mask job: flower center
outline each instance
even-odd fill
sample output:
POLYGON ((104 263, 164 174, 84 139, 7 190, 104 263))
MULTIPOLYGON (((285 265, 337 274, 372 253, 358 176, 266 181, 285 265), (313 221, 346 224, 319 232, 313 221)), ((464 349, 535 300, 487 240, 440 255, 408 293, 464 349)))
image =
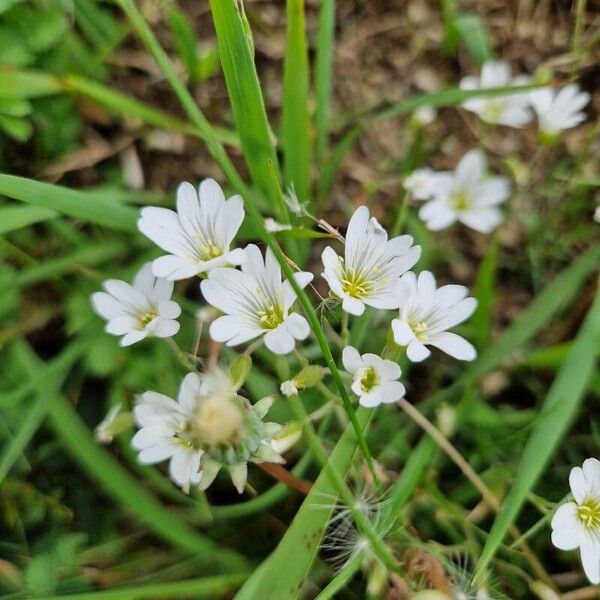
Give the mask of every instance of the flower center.
POLYGON ((284 320, 283 312, 280 307, 274 304, 270 304, 262 308, 257 312, 259 323, 263 329, 276 329, 284 320))
POLYGON ((467 193, 463 191, 458 191, 453 194, 451 198, 451 202, 455 210, 460 211, 466 210, 469 206, 470 201, 469 197, 467 193))
POLYGON ((577 507, 577 517, 583 526, 589 529, 596 529, 600 528, 600 501, 594 498, 587 499, 577 507))
POLYGON ((215 395, 199 398, 196 413, 190 423, 189 439, 192 444, 212 447, 235 444, 244 438, 244 413, 235 398, 227 398, 215 393, 215 395))
POLYGON ((489 99, 485 106, 485 114, 488 119, 493 120, 499 119, 502 115, 504 111, 504 104, 502 100, 496 99, 489 99))
POLYGON ((352 269, 345 269, 342 274, 341 281, 343 291, 353 298, 362 299, 368 296, 373 290, 372 282, 367 279, 363 274, 352 269))
POLYGON ((205 262, 209 261, 222 255, 223 251, 213 242, 209 241, 199 247, 198 252, 199 259, 205 262))
POLYGON ((378 385, 379 381, 376 371, 373 367, 368 367, 362 374, 360 378, 360 385, 363 392, 367 393, 371 391, 374 387, 378 385))
POLYGON ((155 310, 151 309, 139 315, 138 320, 139 327, 142 329, 146 328, 158 315, 158 314, 155 310))
POLYGON ((421 341, 426 341, 428 337, 428 325, 424 320, 419 322, 409 322, 409 325, 413 332, 416 338, 421 341))

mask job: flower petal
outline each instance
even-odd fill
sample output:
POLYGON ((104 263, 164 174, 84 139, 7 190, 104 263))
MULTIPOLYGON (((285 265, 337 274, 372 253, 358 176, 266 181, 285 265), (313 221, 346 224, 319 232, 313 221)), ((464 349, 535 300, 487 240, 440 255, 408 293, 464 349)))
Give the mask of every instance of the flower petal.
POLYGON ((295 341, 291 334, 282 326, 280 326, 275 329, 268 331, 264 338, 265 344, 273 353, 283 355, 292 352, 295 346, 295 341))
POLYGON ((362 315, 365 309, 364 303, 357 299, 345 296, 342 302, 342 306, 343 310, 350 314, 357 316, 362 315))
POLYGON ((591 540, 586 540, 586 542, 582 544, 580 548, 582 564, 585 574, 590 582, 595 585, 600 583, 600 543, 595 539, 591 540))
POLYGON ((463 338, 462 337, 450 332, 440 332, 430 339, 428 340, 428 344, 438 348, 447 354, 459 360, 472 361, 477 357, 477 353, 473 345, 463 338))
POLYGON ((407 348, 407 356, 411 362, 420 362, 426 359, 431 353, 427 347, 418 340, 414 339, 409 344, 407 348))
POLYGON ((552 543, 558 548, 562 550, 573 550, 579 546, 579 533, 580 525, 576 517, 577 505, 573 502, 568 502, 558 507, 551 521, 552 533, 552 543))
POLYGON ((364 364, 360 354, 357 349, 351 346, 347 346, 343 349, 342 356, 342 362, 345 370, 350 373, 353 374, 364 366, 364 364))

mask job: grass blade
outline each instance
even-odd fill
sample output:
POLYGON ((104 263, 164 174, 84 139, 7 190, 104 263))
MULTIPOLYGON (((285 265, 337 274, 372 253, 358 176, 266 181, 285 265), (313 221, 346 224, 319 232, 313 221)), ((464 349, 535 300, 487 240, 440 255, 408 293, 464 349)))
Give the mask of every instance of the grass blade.
MULTIPOLYGON (((268 559, 258 568, 238 593, 235 600, 253 600, 259 598, 276 598, 280 600, 290 600, 299 596, 299 591, 314 560, 332 510, 323 506, 335 503, 335 489, 324 468, 312 488, 278 546, 268 559)), ((329 464, 341 474, 346 473, 356 450, 356 438, 352 427, 348 427, 337 444, 329 459, 329 464)), ((361 428, 365 428, 373 412, 366 409, 359 409, 357 415, 361 428)))
POLYGON ((311 146, 310 137, 310 123, 308 106, 309 80, 308 52, 307 48, 304 0, 287 0, 287 35, 284 65, 283 100, 284 179, 287 186, 293 184, 300 200, 304 202, 311 198, 310 179, 311 146))
POLYGON ((49 209, 33 206, 4 206, 0 208, 0 235, 37 223, 56 217, 57 213, 49 209))
POLYGON ((594 370, 595 364, 595 354, 589 350, 600 346, 600 293, 597 292, 595 300, 581 328, 565 362, 559 371, 550 389, 534 429, 525 446, 512 488, 502 504, 502 508, 493 525, 476 568, 475 579, 481 581, 488 565, 501 544, 509 527, 513 523, 528 495, 542 473, 552 454, 568 429, 576 414, 584 397, 588 382, 594 370))
POLYGON ((245 159, 253 181, 257 187, 266 197, 276 210, 280 203, 278 186, 274 185, 272 170, 279 171, 277 158, 272 140, 272 135, 268 122, 248 32, 244 26, 243 3, 239 0, 211 0, 210 4, 217 36, 220 57, 236 126, 240 139, 245 159))
POLYGON ((319 15, 319 23, 315 64, 315 98, 316 102, 315 115, 316 138, 315 151, 317 164, 322 165, 328 149, 328 140, 330 125, 330 109, 333 75, 332 71, 333 59, 333 49, 335 22, 335 0, 322 0, 319 15))
POLYGON ((247 573, 232 574, 175 582, 155 583, 124 587, 104 591, 86 592, 48 597, 46 600, 144 600, 156 599, 161 600, 167 598, 174 599, 179 598, 214 599, 227 595, 227 596, 247 578, 247 573))
POLYGON ((20 177, 0 173, 0 194, 44 208, 54 210, 65 215, 81 219, 85 221, 121 231, 136 231, 138 212, 132 208, 101 199, 96 195, 92 196, 85 193, 67 188, 20 177))

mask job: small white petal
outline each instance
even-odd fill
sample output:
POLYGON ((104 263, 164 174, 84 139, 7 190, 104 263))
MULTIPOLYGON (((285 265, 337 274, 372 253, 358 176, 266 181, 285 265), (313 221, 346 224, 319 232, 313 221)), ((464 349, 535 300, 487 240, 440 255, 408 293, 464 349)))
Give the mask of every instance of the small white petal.
POLYGON ((118 300, 111 295, 105 292, 97 292, 91 295, 91 300, 92 306, 97 314, 106 319, 111 319, 123 314, 124 308, 118 300))
POLYGON ((395 402, 404 396, 406 391, 404 386, 401 382, 395 381, 391 381, 385 383, 381 385, 381 390, 382 402, 387 403, 391 403, 395 402))
POLYGON ((413 339, 409 344, 407 348, 407 356, 411 362, 420 362, 426 359, 431 353, 419 340, 413 339))
POLYGON ((580 549, 581 555, 582 565, 586 576, 591 583, 595 585, 600 583, 600 544, 596 539, 587 541, 581 545, 580 549))
POLYGON ((394 319, 391 324, 395 343, 401 346, 406 346, 415 339, 413 331, 405 321, 398 319, 394 319))
POLYGON ((575 467, 570 471, 569 481, 571 492, 577 503, 581 503, 584 501, 587 491, 587 486, 585 477, 583 471, 580 467, 575 467))
POLYGON ((429 344, 438 348, 447 354, 459 360, 472 361, 477 357, 477 353, 473 345, 463 338, 451 332, 441 332, 427 342, 429 344))
POLYGON ((552 543, 558 548, 562 550, 573 550, 579 546, 579 535, 580 525, 576 517, 577 505, 573 502, 568 502, 558 507, 551 521, 552 533, 552 543))
POLYGON ((345 296, 342 302, 342 306, 343 310, 350 314, 357 316, 362 315, 365 309, 364 303, 357 299, 345 296))
POLYGON ((147 332, 144 330, 140 330, 134 331, 127 333, 120 341, 120 346, 125 347, 135 344, 143 339, 147 336, 147 332))
POLYGON ((172 456, 174 451, 173 447, 167 444, 159 444, 142 449, 138 456, 139 462, 143 464, 154 464, 166 460, 172 456))
POLYGON ((292 313, 284 320, 284 325, 288 332, 297 340, 303 340, 307 338, 310 333, 310 328, 306 319, 302 316, 296 313, 292 313))
POLYGON ((283 355, 292 352, 295 346, 295 341, 291 334, 283 327, 279 325, 279 327, 266 333, 264 338, 265 344, 273 353, 283 355))
POLYGON ((166 338, 174 336, 179 330, 180 326, 178 322, 174 320, 167 319, 163 320, 161 318, 154 328, 152 332, 154 336, 162 338, 166 338))
POLYGON ((163 278, 172 281, 186 279, 199 273, 198 265, 184 258, 173 255, 165 255, 154 260, 152 265, 153 273, 156 277, 163 278))
POLYGON ((345 369, 349 373, 353 374, 364 366, 361 356, 357 349, 351 346, 347 346, 343 349, 342 356, 342 362, 345 369))

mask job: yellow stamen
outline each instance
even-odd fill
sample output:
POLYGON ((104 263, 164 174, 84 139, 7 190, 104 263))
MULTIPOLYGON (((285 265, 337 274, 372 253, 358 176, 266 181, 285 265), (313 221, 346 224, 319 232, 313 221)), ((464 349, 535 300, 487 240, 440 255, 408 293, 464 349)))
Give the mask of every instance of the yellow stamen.
POLYGON ((271 304, 264 307, 258 311, 259 322, 262 328, 267 329, 274 329, 280 325, 284 320, 283 312, 281 308, 275 304, 271 304))
POLYGON ((198 250, 198 255, 201 260, 205 262, 209 261, 222 255, 223 253, 221 249, 216 246, 213 241, 209 241, 201 246, 198 250))
POLYGON ((151 309, 143 313, 138 317, 138 321, 140 328, 144 328, 158 316, 158 313, 154 310, 151 309))
POLYGON ((360 385, 363 392, 367 393, 371 391, 379 382, 376 371, 373 367, 368 367, 363 373, 360 379, 360 385))
POLYGON ((342 274, 341 279, 342 288, 345 293, 354 298, 363 299, 369 295, 373 290, 373 286, 371 281, 367 280, 363 274, 352 269, 345 269, 342 274))
POLYGON ((465 192, 459 191, 452 195, 451 201, 453 206, 456 210, 460 211, 464 210, 468 208, 470 203, 468 195, 465 192))
POLYGON ((428 324, 424 321, 419 322, 409 322, 409 325, 413 332, 415 336, 418 340, 423 341, 427 340, 428 336, 428 324))
POLYGON ((589 498, 579 505, 577 509, 577 517, 581 524, 588 529, 596 529, 600 528, 600 501, 594 498, 589 498))

